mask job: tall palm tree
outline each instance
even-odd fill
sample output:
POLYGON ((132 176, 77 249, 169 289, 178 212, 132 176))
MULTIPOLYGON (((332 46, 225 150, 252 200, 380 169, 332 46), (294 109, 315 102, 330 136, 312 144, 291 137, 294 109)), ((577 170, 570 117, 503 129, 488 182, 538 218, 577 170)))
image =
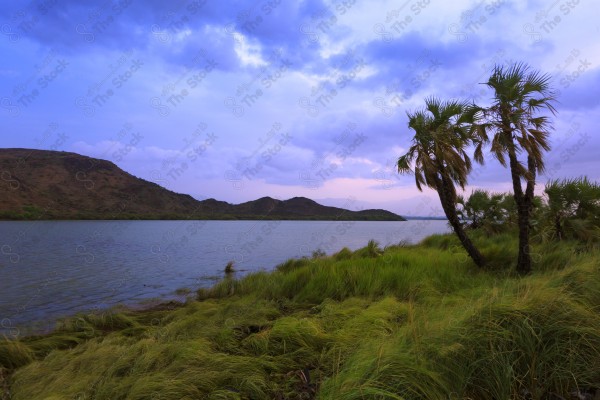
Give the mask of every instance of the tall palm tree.
POLYGON ((530 232, 530 220, 533 208, 535 182, 537 174, 544 171, 543 151, 548 151, 550 147, 548 138, 551 125, 548 113, 555 115, 556 111, 553 105, 555 95, 550 86, 550 76, 531 69, 525 63, 515 63, 508 66, 495 66, 487 84, 494 92, 492 105, 484 111, 489 119, 487 125, 492 131, 491 151, 503 166, 509 166, 513 185, 513 193, 517 208, 519 235, 519 248, 517 264, 517 271, 524 274, 531 272, 531 262, 529 236, 530 232), (525 163, 518 158, 522 152, 525 158, 525 163))
POLYGON ((400 157, 397 162, 397 168, 400 173, 414 173, 417 188, 421 191, 423 184, 437 191, 444 213, 463 246, 476 265, 483 267, 486 261, 467 235, 456 211, 457 196, 455 184, 463 188, 467 182, 467 176, 472 168, 472 162, 465 149, 475 142, 476 146, 475 161, 483 162, 481 147, 485 140, 485 130, 478 129, 478 125, 473 124, 477 109, 464 102, 454 101, 447 101, 443 102, 434 97, 425 99, 426 109, 407 114, 409 119, 409 127, 416 132, 411 146, 406 154, 400 157), (414 171, 410 168, 414 162, 414 171))

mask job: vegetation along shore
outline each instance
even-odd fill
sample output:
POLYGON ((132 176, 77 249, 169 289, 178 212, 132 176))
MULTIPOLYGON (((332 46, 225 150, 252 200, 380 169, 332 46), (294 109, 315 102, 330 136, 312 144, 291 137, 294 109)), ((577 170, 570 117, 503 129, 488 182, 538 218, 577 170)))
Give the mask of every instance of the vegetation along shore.
POLYGON ((432 236, 419 245, 379 248, 375 243, 354 252, 345 249, 332 256, 290 260, 270 273, 255 273, 238 280, 232 275, 210 289, 199 290, 197 298, 177 307, 164 306, 142 311, 127 311, 82 315, 60 322, 52 334, 0 341, 1 386, 5 399, 311 399, 448 399, 570 398, 571 393, 591 396, 600 386, 600 253, 597 247, 572 239, 539 241, 533 244, 533 273, 525 277, 513 272, 517 245, 514 230, 491 234, 481 229, 472 237, 491 264, 483 271, 474 265, 453 235, 432 236))

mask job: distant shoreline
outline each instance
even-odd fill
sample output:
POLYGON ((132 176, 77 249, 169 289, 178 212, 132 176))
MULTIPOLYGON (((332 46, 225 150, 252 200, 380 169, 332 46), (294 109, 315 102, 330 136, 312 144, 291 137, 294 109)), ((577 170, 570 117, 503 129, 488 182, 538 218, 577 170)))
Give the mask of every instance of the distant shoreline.
POLYGON ((205 218, 186 218, 182 217, 166 218, 145 218, 133 216, 129 218, 107 218, 101 217, 67 218, 62 217, 52 218, 0 218, 0 222, 19 221, 314 221, 326 221, 333 222, 337 221, 360 222, 406 222, 406 220, 437 220, 446 218, 432 218, 408 217, 405 219, 366 219, 344 218, 288 218, 276 216, 250 218, 246 217, 242 218, 217 218, 213 217, 205 218))
POLYGON ((348 219, 344 218, 326 219, 315 218, 313 219, 298 219, 274 217, 272 218, 259 217, 255 218, 202 218, 152 218, 137 217, 127 218, 107 218, 103 217, 93 218, 11 218, 0 218, 0 222, 22 222, 45 221, 262 221, 298 221, 315 222, 319 221, 332 222, 340 221, 355 222, 402 222, 418 220, 446 220, 446 217, 416 217, 404 216, 405 220, 377 219, 348 219))

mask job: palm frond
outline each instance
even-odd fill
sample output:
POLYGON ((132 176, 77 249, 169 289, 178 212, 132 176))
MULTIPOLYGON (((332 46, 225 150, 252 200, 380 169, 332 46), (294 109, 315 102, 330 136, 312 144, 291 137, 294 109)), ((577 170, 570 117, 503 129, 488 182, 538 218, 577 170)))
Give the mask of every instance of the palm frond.
POLYGON ((411 166, 412 158, 410 153, 408 153, 398 158, 397 163, 397 169, 399 173, 404 174, 409 173, 412 171, 411 166))

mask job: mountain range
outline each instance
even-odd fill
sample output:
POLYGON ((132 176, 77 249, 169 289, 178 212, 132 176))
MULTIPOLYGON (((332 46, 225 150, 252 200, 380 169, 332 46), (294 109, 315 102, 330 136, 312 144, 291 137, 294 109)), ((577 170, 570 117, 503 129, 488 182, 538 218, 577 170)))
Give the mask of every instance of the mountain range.
POLYGON ((233 219, 332 220, 354 220, 405 221, 403 217, 385 210, 373 209, 356 211, 322 205, 308 198, 295 197, 285 201, 267 197, 239 204, 232 204, 214 199, 198 200, 189 195, 177 193, 164 188, 155 183, 133 176, 109 161, 68 152, 14 148, 16 149, 0 149, 0 186, 2 193, 0 200, 0 219, 217 219, 233 219))

